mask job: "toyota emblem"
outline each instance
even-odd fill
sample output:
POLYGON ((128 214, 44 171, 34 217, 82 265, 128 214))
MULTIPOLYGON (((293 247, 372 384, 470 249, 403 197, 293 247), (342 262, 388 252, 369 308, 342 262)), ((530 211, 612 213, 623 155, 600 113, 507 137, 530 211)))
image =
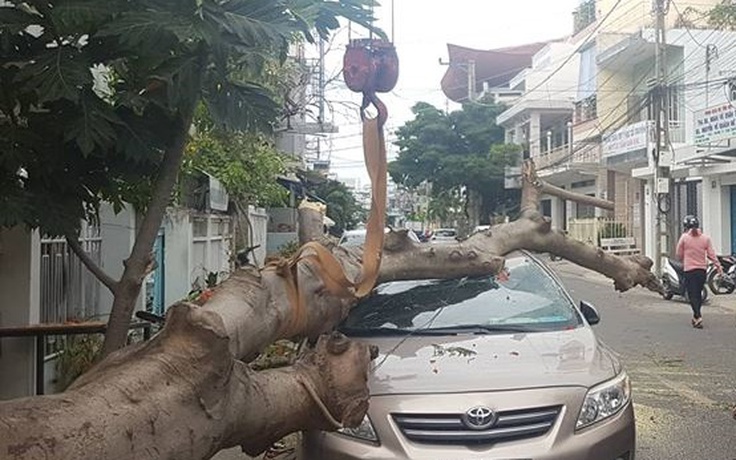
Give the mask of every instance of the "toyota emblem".
POLYGON ((465 426, 473 430, 483 430, 492 426, 496 421, 496 415, 490 408, 482 406, 478 406, 470 409, 463 414, 462 418, 465 426))

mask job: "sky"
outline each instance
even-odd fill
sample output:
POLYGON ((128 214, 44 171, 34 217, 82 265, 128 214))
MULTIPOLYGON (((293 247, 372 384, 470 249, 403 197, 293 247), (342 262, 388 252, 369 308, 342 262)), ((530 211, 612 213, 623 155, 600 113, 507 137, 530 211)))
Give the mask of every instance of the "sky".
MULTIPOLYGON (((447 61, 447 43, 481 49, 492 49, 564 37, 572 33, 572 12, 581 0, 393 0, 395 21, 392 25, 392 0, 380 0, 382 5, 375 10, 379 26, 390 35, 393 30, 393 40, 398 52, 400 61, 400 75, 398 85, 392 93, 379 95, 390 111, 385 134, 389 140, 396 137, 391 132, 412 118, 411 107, 418 101, 429 102, 440 108, 452 110, 459 107, 446 99, 440 88, 440 81, 446 70, 439 60, 447 61)), ((333 109, 333 122, 339 126, 339 133, 332 135, 325 145, 330 152, 332 170, 340 179, 360 178, 363 183, 368 182, 363 161, 358 110, 345 102, 360 103, 361 96, 346 90, 339 80, 328 88, 326 97, 333 109)), ((332 40, 326 60, 328 76, 336 73, 341 66, 343 54, 348 40, 348 31, 344 30, 332 40)), ((351 27, 350 35, 353 39, 365 36, 364 32, 351 27)), ((389 158, 396 155, 396 147, 389 146, 389 158)))

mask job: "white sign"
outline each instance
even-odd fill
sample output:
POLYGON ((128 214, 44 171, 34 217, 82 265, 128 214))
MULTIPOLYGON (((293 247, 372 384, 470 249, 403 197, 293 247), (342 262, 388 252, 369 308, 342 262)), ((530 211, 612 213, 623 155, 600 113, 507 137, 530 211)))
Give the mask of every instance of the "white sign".
POLYGON ((522 189, 522 180, 521 167, 514 167, 509 166, 505 167, 504 188, 507 189, 522 189))
POLYGON ((226 211, 228 210, 229 198, 228 194, 221 182, 209 174, 209 200, 210 210, 226 211))
POLYGON ((729 103, 694 112, 695 120, 694 126, 695 128, 695 134, 694 139, 696 145, 704 145, 721 141, 736 137, 736 108, 729 103))
POLYGON ((632 152, 644 149, 648 147, 650 137, 649 136, 651 123, 649 120, 627 125, 613 133, 603 136, 602 149, 602 154, 603 158, 626 154, 632 152))

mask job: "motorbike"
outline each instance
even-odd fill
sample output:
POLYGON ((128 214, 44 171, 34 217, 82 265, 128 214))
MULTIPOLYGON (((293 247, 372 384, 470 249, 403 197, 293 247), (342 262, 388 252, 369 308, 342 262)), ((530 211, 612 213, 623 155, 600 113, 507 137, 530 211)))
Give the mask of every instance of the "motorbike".
MULTIPOLYGON (((689 297, 685 288, 684 268, 682 262, 667 257, 667 262, 663 268, 662 282, 664 289, 662 295, 665 300, 670 300, 676 295, 684 299, 689 302, 689 297)), ((708 297, 708 291, 704 285, 702 296, 703 302, 705 303, 708 297)))
POLYGON ((718 255, 718 259, 723 269, 723 275, 719 275, 715 266, 716 265, 711 264, 708 269, 706 278, 706 282, 710 290, 716 295, 733 293, 736 288, 736 256, 730 255, 718 255))

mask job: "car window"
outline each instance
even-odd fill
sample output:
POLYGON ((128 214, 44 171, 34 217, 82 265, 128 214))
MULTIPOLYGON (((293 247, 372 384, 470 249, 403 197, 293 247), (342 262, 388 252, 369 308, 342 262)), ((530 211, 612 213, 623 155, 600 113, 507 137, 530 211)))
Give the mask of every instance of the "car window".
POLYGON ((342 327, 354 333, 373 329, 405 331, 429 331, 436 329, 471 326, 496 327, 526 326, 531 330, 556 330, 580 326, 582 321, 574 306, 558 282, 528 256, 512 257, 507 260, 508 276, 468 278, 448 280, 403 281, 382 284, 375 289, 373 294, 354 307, 342 327))

